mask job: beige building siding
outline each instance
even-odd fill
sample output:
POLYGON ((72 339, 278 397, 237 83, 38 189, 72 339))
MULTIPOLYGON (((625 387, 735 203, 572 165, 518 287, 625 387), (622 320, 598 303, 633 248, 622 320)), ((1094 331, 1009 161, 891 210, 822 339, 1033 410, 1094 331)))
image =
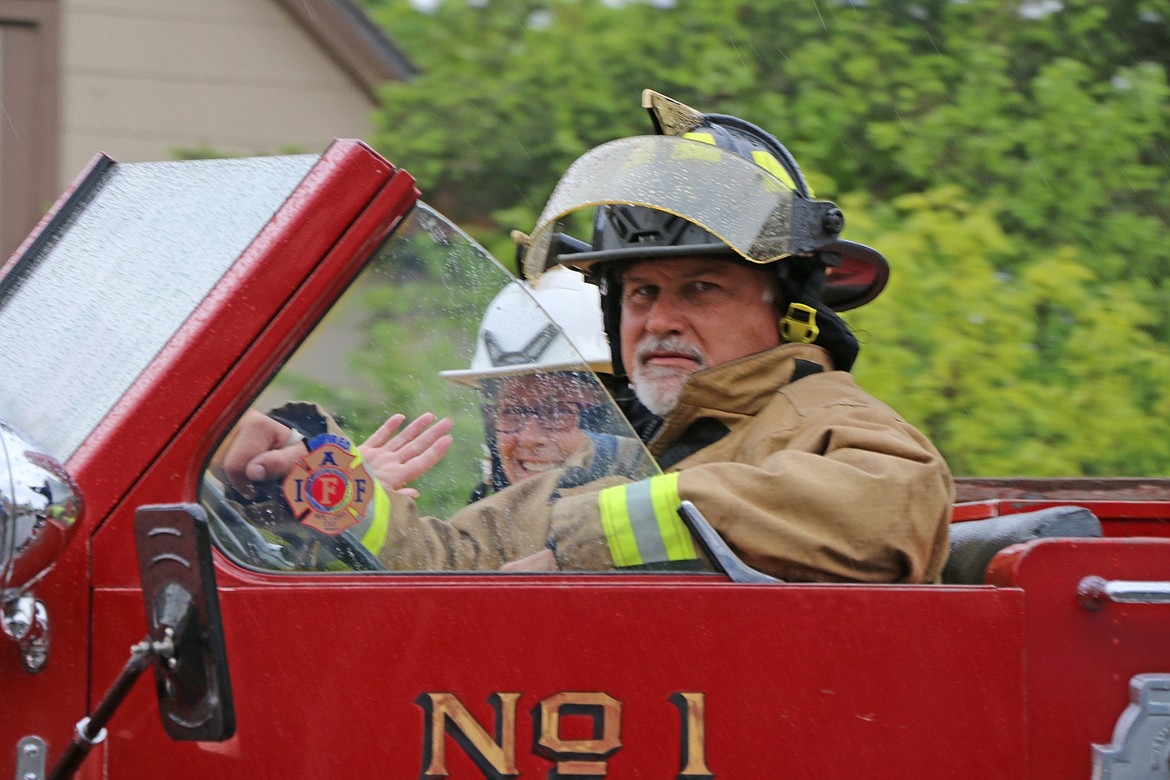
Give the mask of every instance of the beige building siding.
POLYGON ((311 152, 322 151, 333 137, 365 137, 369 131, 370 98, 285 9, 269 0, 64 0, 62 18, 62 101, 60 161, 61 185, 67 183, 98 150, 121 162, 173 159, 176 148, 208 148, 235 154, 274 153, 290 147, 311 152))
POLYGON ((0 0, 0 263, 54 201, 59 191, 57 145, 59 122, 59 9, 56 0, 0 0))

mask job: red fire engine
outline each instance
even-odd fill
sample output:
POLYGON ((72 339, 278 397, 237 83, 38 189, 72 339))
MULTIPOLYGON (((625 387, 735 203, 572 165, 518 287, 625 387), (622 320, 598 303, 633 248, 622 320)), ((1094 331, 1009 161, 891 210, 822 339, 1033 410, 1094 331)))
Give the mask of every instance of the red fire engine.
MULTIPOLYGON (((376 566, 356 502, 351 528, 263 527, 246 519, 212 465, 214 453, 242 414, 299 397, 319 401, 357 429, 395 409, 453 409, 460 440, 483 441, 476 394, 437 375, 467 365, 479 316, 510 275, 419 196, 412 178, 358 142, 337 142, 322 155, 121 165, 99 156, 0 272, 0 591, 5 639, 0 639, 0 777, 217 777, 1060 778, 1170 778, 1170 525, 1170 480, 960 480, 951 567, 943 585, 812 585, 769 581, 737 563, 697 517, 689 521, 720 570, 613 573, 387 572, 376 566), (382 362, 389 345, 428 357, 409 368, 382 362), (155 684, 133 682, 144 669, 155 684)), ((455 512, 478 477, 480 450, 471 445, 418 489, 434 514, 455 512)), ((358 499, 359 479, 341 468, 306 492, 305 504, 358 499)))

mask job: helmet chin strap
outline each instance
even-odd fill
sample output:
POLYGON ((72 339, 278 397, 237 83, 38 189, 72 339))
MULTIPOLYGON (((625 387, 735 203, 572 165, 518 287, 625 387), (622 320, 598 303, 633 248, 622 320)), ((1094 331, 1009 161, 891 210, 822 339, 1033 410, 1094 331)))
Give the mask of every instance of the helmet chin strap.
POLYGON ((802 303, 794 302, 789 305, 786 315, 779 320, 779 331, 782 341, 800 343, 814 343, 820 333, 820 328, 817 323, 817 310, 811 306, 802 303))
POLYGON ((804 343, 815 344, 829 353, 837 370, 848 371, 852 368, 859 352, 858 340, 844 320, 828 306, 814 298, 805 297, 803 301, 797 301, 790 304, 785 315, 778 323, 781 339, 785 343, 804 343))

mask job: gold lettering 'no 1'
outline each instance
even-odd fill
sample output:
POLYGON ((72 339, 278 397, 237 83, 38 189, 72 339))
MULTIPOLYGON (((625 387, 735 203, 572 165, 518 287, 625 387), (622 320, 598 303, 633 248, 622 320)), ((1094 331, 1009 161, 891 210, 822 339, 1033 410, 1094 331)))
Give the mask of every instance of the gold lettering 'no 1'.
MULTIPOLYGON (((621 747, 622 702, 603 692, 558 692, 541 700, 534 709, 533 753, 556 763, 548 778, 599 778, 608 776, 608 761, 621 747), (566 739, 561 736, 560 719, 569 715, 585 716, 593 720, 593 737, 589 739, 566 739)), ((495 711, 494 739, 469 712, 454 693, 428 691, 414 701, 425 711, 422 778, 448 776, 446 753, 448 734, 459 745, 487 779, 496 780, 520 776, 516 762, 516 705, 522 694, 509 692, 493 693, 487 700, 495 711)), ((680 766, 674 780, 701 780, 714 777, 706 764, 705 723, 705 694, 693 692, 673 693, 668 699, 678 708, 681 724, 680 766)))

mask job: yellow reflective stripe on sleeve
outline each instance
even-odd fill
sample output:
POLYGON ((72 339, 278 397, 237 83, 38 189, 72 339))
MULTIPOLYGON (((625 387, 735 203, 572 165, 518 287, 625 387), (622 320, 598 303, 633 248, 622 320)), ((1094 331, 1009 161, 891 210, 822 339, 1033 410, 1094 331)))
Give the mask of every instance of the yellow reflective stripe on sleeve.
POLYGON ((599 494, 601 521, 616 566, 623 567, 666 561, 690 560, 697 557, 690 532, 679 516, 678 473, 672 473, 629 484, 606 489, 599 494))
POLYGON ((709 133, 691 132, 687 132, 682 135, 683 138, 698 141, 712 145, 717 145, 713 134, 709 133))
MULTIPOLYGON (((359 539, 362 545, 373 554, 378 554, 384 545, 388 536, 390 511, 390 503, 388 497, 378 480, 365 469, 369 481, 373 483, 374 493, 373 497, 360 517, 357 525, 351 528, 350 532, 359 539)), ((363 457, 354 447, 351 468, 363 464, 363 457)))
POLYGON ((697 558, 691 533, 678 514, 681 503, 678 491, 679 474, 675 472, 651 478, 652 487, 651 494, 653 501, 655 518, 670 560, 682 560, 697 558))
POLYGON ((373 501, 367 511, 368 526, 359 540, 366 549, 375 554, 379 553, 385 544, 388 535, 390 514, 390 504, 388 496, 380 484, 375 479, 375 489, 373 501))
POLYGON ((629 515, 626 509, 626 484, 602 490, 599 494, 599 506, 602 525, 609 545, 612 557, 616 566, 623 567, 638 565, 643 562, 637 548, 629 515))

